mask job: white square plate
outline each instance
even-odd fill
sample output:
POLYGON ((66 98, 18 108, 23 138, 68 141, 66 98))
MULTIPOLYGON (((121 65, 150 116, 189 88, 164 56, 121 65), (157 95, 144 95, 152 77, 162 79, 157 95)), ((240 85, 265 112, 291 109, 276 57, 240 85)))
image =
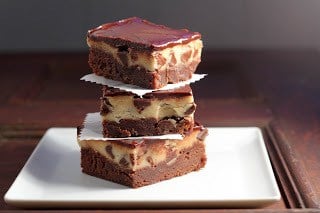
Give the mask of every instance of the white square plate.
POLYGON ((90 176, 82 173, 80 166, 80 149, 76 140, 76 128, 52 128, 47 131, 32 154, 20 173, 4 197, 5 201, 11 206, 39 208, 48 207, 71 207, 75 208, 88 207, 127 208, 144 208, 151 207, 155 208, 196 207, 256 207, 280 200, 280 193, 271 166, 260 129, 253 127, 246 128, 209 128, 209 135, 206 140, 208 161, 206 167, 197 172, 193 172, 183 176, 144 187, 134 189, 90 176))

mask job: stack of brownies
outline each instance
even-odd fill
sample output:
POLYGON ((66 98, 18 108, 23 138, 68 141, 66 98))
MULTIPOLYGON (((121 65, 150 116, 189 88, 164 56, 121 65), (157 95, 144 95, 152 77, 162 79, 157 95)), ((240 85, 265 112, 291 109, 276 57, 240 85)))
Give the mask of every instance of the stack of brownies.
POLYGON ((84 173, 125 185, 136 188, 186 174, 204 167, 206 159, 204 140, 207 134, 207 130, 199 124, 194 121, 194 114, 196 107, 190 85, 186 85, 167 90, 162 89, 168 84, 172 85, 191 79, 201 59, 202 42, 200 34, 183 29, 176 30, 161 25, 157 25, 142 19, 134 17, 115 22, 102 25, 89 31, 87 35, 87 42, 90 48, 89 59, 89 64, 95 75, 152 90, 153 91, 140 96, 130 91, 104 85, 102 90, 103 94, 101 99, 100 116, 99 121, 102 127, 102 139, 78 139, 81 149, 81 166, 84 173), (183 139, 170 139, 161 137, 170 134, 181 134, 183 139))

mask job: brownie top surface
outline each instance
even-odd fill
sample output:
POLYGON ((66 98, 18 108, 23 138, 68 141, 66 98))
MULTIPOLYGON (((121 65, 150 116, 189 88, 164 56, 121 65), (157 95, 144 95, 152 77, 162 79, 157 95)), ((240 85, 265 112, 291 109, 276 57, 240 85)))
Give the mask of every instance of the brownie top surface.
POLYGON ((195 39, 201 38, 200 33, 196 32, 192 32, 186 29, 174 29, 167 27, 163 25, 158 25, 142 19, 137 17, 133 17, 121 20, 116 22, 104 24, 98 27, 88 31, 88 38, 97 41, 113 42, 110 40, 117 40, 129 42, 138 45, 142 45, 149 48, 160 49, 165 48, 169 46, 188 42, 195 39))
MULTIPOLYGON (((173 98, 189 96, 193 95, 191 87, 188 85, 185 86, 170 90, 158 90, 151 93, 146 93, 148 94, 143 95, 143 98, 148 99, 158 99, 173 98)), ((133 93, 122 90, 115 88, 108 87, 106 86, 102 86, 103 96, 136 96, 133 93)))

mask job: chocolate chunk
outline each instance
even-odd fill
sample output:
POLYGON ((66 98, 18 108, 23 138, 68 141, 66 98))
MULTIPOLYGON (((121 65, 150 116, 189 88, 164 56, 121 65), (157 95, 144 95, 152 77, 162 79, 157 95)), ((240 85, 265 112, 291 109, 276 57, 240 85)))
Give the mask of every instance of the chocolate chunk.
POLYGON ((161 55, 162 54, 158 54, 154 57, 157 59, 158 64, 162 66, 166 64, 166 58, 161 55))
POLYGON ((137 61, 138 59, 138 53, 134 51, 132 51, 131 54, 131 58, 133 61, 137 61))
POLYGON ((126 45, 122 45, 117 47, 118 48, 118 52, 117 54, 119 58, 124 66, 128 66, 128 55, 129 51, 128 50, 128 46, 126 45))
POLYGON ((111 145, 107 145, 105 148, 106 151, 113 160, 115 157, 112 151, 112 146, 111 145))
POLYGON ((121 61, 124 66, 127 66, 128 64, 128 54, 125 52, 118 52, 117 54, 121 61))
POLYGON ((196 108, 196 105, 194 104, 183 114, 188 115, 192 114, 195 110, 196 108))
POLYGON ((182 54, 181 59, 182 62, 187 62, 190 58, 192 53, 191 50, 188 51, 182 54))
POLYGON ((102 115, 108 114, 111 110, 108 108, 112 107, 112 106, 108 99, 106 98, 101 98, 100 113, 102 115))
POLYGON ((151 105, 151 101, 150 99, 138 98, 134 98, 133 102, 135 107, 138 109, 139 113, 141 112, 147 107, 151 105))
POLYGON ((128 46, 126 45, 121 45, 123 46, 118 46, 118 51, 121 52, 128 53, 129 51, 128 50, 128 46))
POLYGON ((172 53, 171 54, 171 59, 169 63, 171 66, 174 66, 177 62, 175 55, 172 53))
POLYGON ((129 166, 129 162, 123 157, 122 157, 119 163, 120 163, 120 165, 127 167, 129 166))
POLYGON ((154 162, 152 157, 150 156, 149 155, 146 159, 148 163, 152 166, 154 166, 154 162))

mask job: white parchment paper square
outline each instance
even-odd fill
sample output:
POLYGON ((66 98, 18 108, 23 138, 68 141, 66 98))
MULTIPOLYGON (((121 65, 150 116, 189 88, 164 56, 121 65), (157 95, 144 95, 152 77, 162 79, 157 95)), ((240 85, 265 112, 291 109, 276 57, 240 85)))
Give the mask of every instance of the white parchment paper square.
POLYGON ((195 82, 200 80, 206 76, 208 74, 193 74, 191 79, 177 83, 173 84, 169 84, 159 89, 145 89, 138 86, 123 83, 119 81, 115 81, 110 79, 104 78, 106 77, 95 75, 97 74, 91 73, 93 74, 88 74, 82 77, 80 80, 82 80, 107 86, 116 88, 133 93, 140 96, 140 97, 147 93, 150 93, 154 91, 175 89, 195 82))

